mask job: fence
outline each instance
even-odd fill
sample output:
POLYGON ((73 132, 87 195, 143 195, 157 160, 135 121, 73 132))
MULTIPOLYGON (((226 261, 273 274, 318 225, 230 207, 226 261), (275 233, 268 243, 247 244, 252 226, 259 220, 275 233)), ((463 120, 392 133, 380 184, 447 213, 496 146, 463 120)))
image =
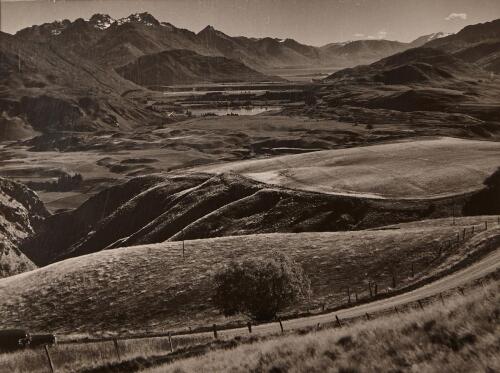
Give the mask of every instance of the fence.
MULTIPOLYGON (((151 333, 120 337, 115 337, 95 338, 83 340, 67 341, 62 341, 58 344, 80 344, 109 342, 113 343, 118 362, 122 360, 122 356, 118 342, 121 340, 125 341, 141 339, 164 338, 168 338, 170 353, 175 352, 174 342, 172 337, 184 337, 195 336, 212 332, 215 340, 219 339, 220 332, 226 331, 232 331, 232 334, 241 335, 247 330, 250 335, 253 331, 252 325, 249 321, 245 326, 231 329, 225 328, 221 328, 214 324, 210 327, 192 331, 187 333, 173 333, 170 331, 162 333, 151 333)), ((476 234, 488 230, 492 223, 485 220, 484 224, 477 225, 461 228, 457 233, 457 240, 451 239, 445 241, 437 248, 439 257, 442 253, 443 246, 446 248, 453 248, 471 238, 476 234)), ((347 287, 347 306, 354 306, 370 302, 374 300, 382 299, 378 291, 378 283, 368 282, 368 292, 370 296, 368 299, 360 300, 356 291, 355 294, 355 302, 351 298, 351 287, 347 287)), ((424 310, 424 301, 430 298, 438 297, 444 307, 445 300, 442 293, 428 297, 424 297, 415 301, 404 303, 399 305, 399 309, 395 306, 388 307, 377 312, 391 312, 399 315, 402 312, 401 307, 406 307, 416 303, 420 309, 424 310)), ((321 304, 321 313, 329 313, 334 317, 330 326, 337 327, 344 327, 347 320, 356 319, 360 317, 354 317, 343 319, 326 307, 326 304, 321 304)), ((44 347, 47 359, 48 368, 52 373, 56 372, 50 353, 50 347, 46 345, 44 347)), ((276 332, 285 333, 285 328, 281 318, 276 318, 276 332)), ((391 281, 394 289, 397 284, 397 280, 395 272, 391 272, 391 281)), ((367 320, 373 319, 376 315, 368 313, 363 316, 367 320)), ((464 288, 457 288, 461 295, 465 295, 464 288)), ((411 269, 412 277, 416 273, 412 262, 411 269)), ((392 296, 397 294, 387 292, 386 295, 392 296)), ((314 326, 318 329, 322 326, 318 323, 314 326)), ((497 224, 500 225, 500 217, 498 217, 497 224)), ((338 309, 345 308, 344 306, 337 307, 338 309)))

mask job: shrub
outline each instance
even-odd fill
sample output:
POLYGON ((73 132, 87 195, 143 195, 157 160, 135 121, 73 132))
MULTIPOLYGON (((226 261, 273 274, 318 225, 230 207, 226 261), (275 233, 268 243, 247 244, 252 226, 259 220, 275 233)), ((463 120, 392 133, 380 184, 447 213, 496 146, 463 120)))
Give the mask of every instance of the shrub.
POLYGON ((276 317, 277 313, 289 306, 310 296, 310 281, 303 272, 302 268, 289 257, 281 253, 273 252, 267 257, 251 259, 239 262, 233 262, 219 270, 214 277, 214 293, 213 300, 216 307, 226 316, 242 313, 257 321, 269 321, 276 317))

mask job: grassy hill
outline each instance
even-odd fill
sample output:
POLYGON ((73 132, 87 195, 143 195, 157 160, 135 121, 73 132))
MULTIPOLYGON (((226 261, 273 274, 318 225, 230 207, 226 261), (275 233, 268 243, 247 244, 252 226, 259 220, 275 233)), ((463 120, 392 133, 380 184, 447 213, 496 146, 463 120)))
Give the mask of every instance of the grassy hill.
POLYGON ((328 371, 351 372, 392 371, 446 372, 487 372, 500 370, 499 351, 497 340, 500 322, 498 315, 499 285, 497 280, 485 288, 476 288, 465 297, 459 295, 447 300, 444 306, 439 302, 429 307, 424 311, 413 310, 403 315, 393 315, 366 322, 362 322, 340 329, 332 329, 314 332, 302 336, 296 335, 275 338, 267 341, 242 345, 235 348, 211 352, 203 356, 191 358, 145 370, 149 373, 172 372, 178 373, 215 371, 220 372, 276 371, 297 372, 323 372, 328 371))
POLYGON ((336 150, 332 150, 285 156, 261 160, 251 160, 212 166, 202 166, 196 169, 208 172, 234 172, 245 175, 259 181, 291 188, 327 193, 334 193, 379 198, 428 198, 468 192, 482 188, 482 181, 499 166, 500 144, 495 142, 473 141, 448 138, 412 141, 336 150))
MULTIPOLYGON (((442 198, 426 199, 421 198, 393 200, 354 195, 350 196, 293 189, 262 183, 251 178, 232 173, 217 174, 190 172, 154 174, 151 176, 134 178, 125 183, 105 189, 75 209, 58 213, 46 219, 39 232, 24 242, 22 249, 37 265, 45 265, 59 260, 91 253, 105 249, 171 241, 264 233, 326 232, 364 229, 434 217, 445 217, 457 214, 473 194, 461 194, 442 198)), ((388 178, 386 187, 398 188, 400 181, 388 178)), ((450 188, 460 185, 463 180, 457 177, 451 184, 450 188)))
POLYGON ((329 308, 347 303, 347 287, 361 299, 368 298, 368 280, 377 283, 380 294, 393 285, 393 272, 398 289, 434 275, 497 247, 498 241, 497 221, 491 217, 458 218, 453 226, 452 219, 435 220, 431 223, 403 225, 389 229, 330 233, 267 234, 185 241, 185 260, 182 256, 182 241, 114 249, 62 261, 37 270, 0 280, 0 296, 3 300, 0 309, 2 327, 25 327, 35 331, 56 331, 62 333, 99 333, 107 331, 124 333, 137 331, 175 329, 185 330, 189 327, 205 326, 210 322, 224 323, 235 319, 224 319, 212 307, 210 297, 210 277, 214 270, 232 260, 261 255, 273 249, 288 253, 302 265, 311 279, 314 295, 310 304, 304 304, 287 312, 305 311, 311 308, 319 310, 324 303, 329 308), (482 232, 486 219, 490 220, 489 231, 482 232), (460 244, 449 246, 449 240, 457 242, 460 233, 460 244), (467 239, 463 240, 463 230, 466 226, 467 239), (476 224, 474 236, 470 229, 476 224))

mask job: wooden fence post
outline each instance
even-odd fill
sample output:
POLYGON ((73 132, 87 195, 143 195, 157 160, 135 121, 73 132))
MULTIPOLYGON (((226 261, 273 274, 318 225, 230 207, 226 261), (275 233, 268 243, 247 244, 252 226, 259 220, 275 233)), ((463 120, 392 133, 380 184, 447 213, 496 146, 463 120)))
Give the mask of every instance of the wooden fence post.
POLYGON ((182 255, 184 261, 185 258, 185 244, 184 233, 184 229, 182 229, 182 255))
POLYGON ((394 271, 392 271, 392 288, 395 289, 396 287, 396 280, 394 271))
POLYGON ((464 289, 461 287, 460 286, 459 290, 463 297, 465 294, 464 293, 464 289))
POLYGON ((355 293, 355 299, 357 303, 358 301, 358 295, 356 291, 355 293))
POLYGON ((171 352, 173 352, 174 351, 173 346, 171 335, 171 333, 169 330, 168 337, 169 343, 171 352))
POLYGON ((370 319, 370 317, 368 313, 366 313, 366 318, 368 322, 370 319))
POLYGON ((375 297, 378 293, 378 286, 376 282, 374 285, 374 291, 375 297))
POLYGON ((488 230, 488 223, 489 222, 485 221, 485 230, 488 230))
POLYGON ((373 294, 372 289, 371 282, 368 282, 368 285, 370 297, 373 297, 373 294))
POLYGON ((339 327, 342 327, 342 324, 338 316, 336 315, 335 314, 336 320, 337 322, 339 327))
POLYGON ((399 311, 395 305, 394 309, 396 312, 399 317, 399 311))
POLYGON ((51 358, 48 347, 47 345, 44 345, 44 347, 46 354, 50 369, 51 372, 54 373, 55 371, 51 358))
POLYGON ((442 294, 441 292, 439 295, 443 306, 445 306, 445 302, 442 294))
POLYGON ((116 338, 115 339, 114 337, 113 342, 115 349, 117 355, 118 361, 122 361, 121 360, 119 349, 118 342, 116 338))
POLYGON ((217 339, 218 339, 217 328, 216 324, 213 324, 213 330, 214 338, 217 339))
POLYGON ((284 333, 284 328, 282 323, 281 318, 278 318, 279 326, 280 324, 281 333, 284 333))
POLYGON ((351 298, 350 289, 351 288, 347 287, 348 303, 349 304, 351 304, 351 298))
POLYGON ((247 324, 247 326, 249 333, 252 333, 252 325, 250 321, 248 321, 247 324))
POLYGON ((411 263, 411 276, 413 279, 414 275, 414 263, 411 263))
POLYGON ((418 303, 421 309, 424 310, 423 304, 422 304, 421 300, 418 300, 418 303))

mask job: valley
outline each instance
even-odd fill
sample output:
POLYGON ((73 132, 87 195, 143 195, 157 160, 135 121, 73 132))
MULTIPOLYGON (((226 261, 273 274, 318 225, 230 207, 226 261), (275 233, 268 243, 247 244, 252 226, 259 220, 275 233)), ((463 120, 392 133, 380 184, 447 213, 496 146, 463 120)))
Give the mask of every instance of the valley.
MULTIPOLYGON (((275 319, 297 329, 314 327, 317 320, 330 328, 336 314, 359 317, 411 302, 419 301, 488 276, 497 282, 500 237, 500 85, 498 65, 499 19, 468 26, 453 34, 435 33, 404 42, 373 38, 312 46, 287 38, 231 36, 208 25, 196 34, 142 12, 118 19, 100 13, 86 19, 56 21, 21 29, 15 35, 0 33, 0 327, 56 334, 62 346, 95 338, 123 338, 145 335, 199 333, 182 341, 187 357, 214 324, 222 330, 220 344, 235 336, 234 349, 242 340, 237 332, 251 319, 246 313, 224 316, 214 303, 214 273, 243 261, 284 253, 310 280, 311 296, 283 307, 266 323, 255 323, 255 332, 269 339, 275 319)), ((127 356, 136 359, 178 355, 161 342, 143 355, 131 347, 127 356)), ((0 355, 8 365, 26 355, 34 368, 38 350, 0 355)), ((83 372, 94 367, 108 373, 118 368, 93 361, 63 370, 83 372)), ((118 361, 123 360, 114 340, 118 361)))

